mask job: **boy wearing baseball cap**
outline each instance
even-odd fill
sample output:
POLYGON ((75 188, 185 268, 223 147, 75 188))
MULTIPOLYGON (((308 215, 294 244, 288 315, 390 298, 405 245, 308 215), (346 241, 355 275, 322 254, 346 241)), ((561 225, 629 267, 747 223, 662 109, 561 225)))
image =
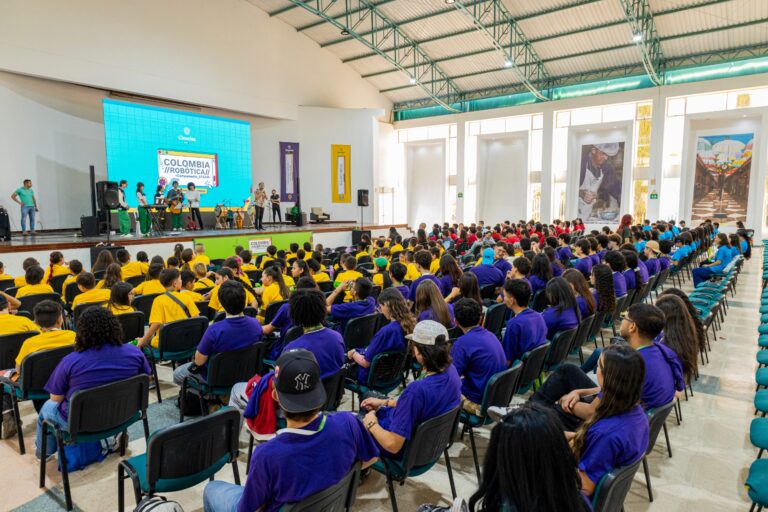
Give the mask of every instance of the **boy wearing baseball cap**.
POLYGON ((645 265, 650 276, 654 276, 658 274, 660 270, 659 262, 657 258, 660 253, 659 243, 654 240, 649 240, 646 244, 643 253, 646 257, 645 265))
POLYGON ((288 427, 279 431, 276 437, 254 449, 245 487, 221 481, 213 481, 206 486, 204 493, 204 511, 209 512, 251 512, 257 510, 264 512, 278 511, 283 505, 300 501, 341 481, 357 461, 361 461, 363 469, 374 463, 378 457, 378 450, 370 436, 357 418, 350 413, 323 414, 321 410, 326 400, 326 396, 317 362, 313 354, 306 349, 286 350, 276 362, 273 397, 283 411, 288 427))
POLYGON ((362 421, 381 449, 381 457, 398 458, 406 441, 410 438, 415 426, 458 407, 461 401, 461 380, 456 369, 453 365, 447 342, 449 338, 447 329, 441 324, 432 320, 425 320, 417 324, 412 334, 405 337, 412 342, 414 357, 426 372, 426 376, 409 384, 397 400, 384 398, 369 397, 362 401, 361 408, 369 411, 362 421))
POLYGON ((502 286, 505 279, 505 274, 494 265, 495 255, 495 250, 491 247, 486 247, 482 253, 482 258, 480 264, 471 268, 469 271, 473 273, 477 277, 479 288, 491 284, 497 286, 502 286))

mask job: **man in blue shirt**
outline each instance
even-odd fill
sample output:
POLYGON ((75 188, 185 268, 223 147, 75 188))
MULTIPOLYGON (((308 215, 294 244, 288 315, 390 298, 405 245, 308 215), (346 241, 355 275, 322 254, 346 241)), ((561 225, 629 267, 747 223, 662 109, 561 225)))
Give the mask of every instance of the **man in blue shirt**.
POLYGON ((512 269, 512 265, 507 259, 507 254, 506 243, 502 242, 498 242, 494 250, 494 260, 493 265, 501 271, 504 276, 512 269))
POLYGON ((21 219, 22 235, 26 236, 28 233, 35 234, 35 212, 39 211, 34 193, 32 189, 32 181, 26 178, 23 182, 23 186, 15 190, 11 197, 12 200, 20 205, 21 209, 21 219), (28 232, 26 228, 26 220, 28 216, 31 230, 28 232))
POLYGON ((303 335, 285 345, 284 350, 300 348, 307 349, 314 354, 324 378, 331 376, 340 370, 346 359, 345 347, 342 335, 338 332, 323 325, 326 315, 326 305, 323 293, 315 289, 299 289, 294 291, 289 300, 290 314, 293 325, 303 327, 303 335))
POLYGON ((691 248, 687 244, 691 236, 685 233, 675 238, 675 244, 676 250, 671 254, 672 265, 676 266, 679 265, 681 260, 688 256, 691 252, 691 248))
POLYGON ((506 361, 504 352, 501 345, 495 335, 481 326, 482 306, 473 299, 462 298, 454 306, 454 312, 457 325, 464 334, 457 339, 452 346, 451 353, 453 364, 462 379, 462 406, 465 411, 479 416, 484 392, 487 384, 493 375, 506 369, 506 361))
POLYGON ((478 265, 468 270, 477 277, 479 287, 482 288, 487 285, 502 286, 505 278, 505 275, 498 268, 494 266, 495 253, 493 248, 488 247, 483 250, 481 263, 478 265))
POLYGON ((434 281, 440 290, 441 286, 440 280, 437 277, 430 273, 430 268, 432 260, 432 256, 429 251, 423 250, 425 251, 419 251, 414 254, 414 264, 421 275, 411 283, 409 291, 408 298, 411 302, 415 302, 416 298, 416 290, 421 282, 428 279, 434 281))
POLYGON ((283 353, 276 363, 273 395, 285 415, 287 428, 280 430, 275 438, 255 448, 245 486, 215 480, 206 485, 203 498, 205 512, 276 512, 287 503, 298 502, 341 481, 356 462, 361 461, 363 469, 373 464, 379 456, 377 447, 361 422, 353 414, 342 412, 327 416, 321 412, 326 396, 317 362, 312 354, 305 350, 291 350, 283 353))
POLYGON ((513 311, 514 315, 507 323, 506 329, 502 339, 502 347, 505 354, 507 366, 511 366, 516 361, 522 358, 525 353, 537 347, 546 343, 547 326, 540 312, 527 308, 532 295, 530 286, 525 279, 510 279, 505 282, 503 294, 505 305, 513 311))
POLYGON ((338 324, 338 331, 343 334, 349 320, 362 316, 374 313, 376 309, 376 300, 370 295, 372 290, 372 285, 371 281, 364 277, 360 277, 355 281, 351 291, 352 301, 339 304, 333 304, 340 293, 344 293, 349 287, 349 282, 345 281, 332 292, 326 299, 327 311, 338 324))

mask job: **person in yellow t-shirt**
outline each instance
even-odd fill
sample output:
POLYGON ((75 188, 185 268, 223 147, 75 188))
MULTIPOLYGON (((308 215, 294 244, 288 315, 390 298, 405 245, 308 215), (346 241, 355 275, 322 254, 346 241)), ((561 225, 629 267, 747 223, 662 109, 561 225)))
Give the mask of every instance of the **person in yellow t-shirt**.
MULTIPOLYGON (((25 274, 30 267, 35 266, 40 266, 39 262, 34 258, 30 257, 24 259, 22 264, 22 268, 25 274)), ((25 275, 21 275, 14 278, 14 286, 18 288, 26 285, 27 284, 25 275)))
POLYGON ((107 266, 103 279, 97 282, 96 289, 105 289, 110 290, 116 284, 123 281, 122 272, 122 267, 117 263, 112 263, 107 266))
POLYGON ((262 270, 265 268, 265 264, 270 261, 275 261, 277 252, 277 247, 273 245, 267 246, 267 254, 262 257, 257 269, 262 270))
POLYGON ((20 302, 4 292, 0 292, 0 335, 12 334, 31 331, 37 331, 39 327, 26 317, 11 314, 10 311, 19 308, 20 302))
MULTIPOLYGON (((216 283, 209 277, 209 273, 207 270, 207 266, 202 263, 196 263, 193 267, 193 272, 195 273, 196 281, 194 285, 194 290, 199 290, 213 287, 216 283)), ((211 272, 210 275, 214 275, 211 272)))
POLYGON ((122 279, 126 280, 133 277, 144 275, 143 265, 137 261, 131 261, 130 253, 124 249, 117 250, 116 257, 117 261, 121 266, 122 279))
POLYGON ((201 263, 205 266, 206 270, 210 264, 210 259, 205 253, 205 246, 201 243, 197 243, 194 247, 195 256, 191 262, 190 261, 190 265, 193 269, 197 263, 201 263))
POLYGON ((310 270, 310 274, 316 283, 326 282, 330 282, 330 277, 327 272, 323 271, 323 268, 320 262, 319 262, 313 258, 307 261, 307 264, 310 270))
POLYGON ((244 272, 249 271, 253 271, 258 270, 256 265, 252 263, 253 256, 251 250, 243 250, 239 255, 242 260, 241 269, 244 272))
POLYGON ((134 297, 135 296, 133 288, 129 283, 121 282, 116 284, 112 287, 111 294, 108 302, 103 306, 108 309, 116 316, 128 313, 131 313, 135 311, 131 304, 134 297))
POLYGON ((158 331, 164 324, 174 321, 199 316, 199 310, 194 301, 189 295, 180 293, 181 285, 180 272, 176 269, 165 269, 160 274, 160 283, 164 286, 165 292, 154 299, 150 313, 149 326, 143 337, 139 339, 137 346, 143 348, 150 344, 157 349, 159 341, 158 331), (186 309, 179 305, 174 298, 182 302, 186 309))
POLYGON ((35 322, 40 328, 41 333, 24 341, 15 360, 16 368, 14 369, 18 372, 21 364, 25 357, 32 353, 44 350, 51 349, 74 344, 76 335, 74 331, 66 330, 62 330, 63 322, 63 308, 59 303, 47 300, 39 303, 35 306, 34 311, 35 322))
POLYGON ((166 290, 159 281, 159 277, 164 267, 163 263, 152 263, 149 268, 146 280, 135 287, 134 291, 136 295, 145 295, 162 293, 166 290))
POLYGON ((392 282, 391 278, 387 270, 388 262, 386 258, 380 257, 374 260, 376 267, 377 271, 372 277, 372 283, 375 285, 380 286, 382 290, 391 286, 392 282))
POLYGON ((297 258, 297 253, 300 247, 297 243, 291 243, 289 246, 289 251, 285 256, 285 262, 289 262, 293 259, 297 258))
POLYGON ((304 260, 307 261, 313 257, 312 255, 313 251, 312 250, 312 246, 310 242, 304 242, 303 246, 304 254, 304 260))
POLYGON ((67 286, 72 283, 75 283, 77 276, 83 272, 83 268, 82 263, 78 260, 71 260, 68 267, 71 275, 66 278, 62 286, 62 294, 65 294, 67 286))
POLYGON ((414 252, 410 251, 404 251, 400 253, 400 262, 406 266, 407 270, 404 280, 413 281, 421 275, 416 266, 414 260, 414 252))
POLYGON ((429 251, 431 255, 432 259, 430 266, 430 273, 436 276, 439 271, 440 265, 440 261, 441 253, 438 247, 430 247, 429 251))
POLYGON ((393 239, 394 244, 390 246, 390 254, 394 254, 398 252, 401 252, 405 249, 402 245, 402 238, 401 236, 397 236, 393 239))
POLYGON ((89 272, 83 272, 78 277, 76 282, 81 293, 73 298, 72 307, 73 312, 79 306, 83 304, 105 302, 109 300, 111 295, 111 289, 96 288, 96 281, 93 274, 89 272))
POLYGON ((49 284, 50 279, 56 276, 69 274, 70 272, 65 263, 63 254, 59 251, 55 251, 50 254, 50 261, 49 265, 45 270, 45 274, 41 283, 49 284))
POLYGON ((55 293, 49 284, 41 284, 44 277, 44 270, 38 266, 33 266, 26 269, 25 278, 27 284, 18 289, 16 296, 17 299, 27 296, 32 295, 50 293, 55 293))
MULTIPOLYGON (((218 298, 218 291, 221 284, 228 280, 236 280, 233 270, 227 267, 221 267, 216 273, 216 284, 212 290, 207 294, 203 296, 203 300, 209 300, 209 307, 217 312, 223 310, 223 307, 218 298)), ((246 306, 251 306, 258 309, 258 303, 254 294, 246 286, 246 306)))
POLYGON ((273 302, 284 300, 288 300, 290 292, 283 278, 282 274, 277 266, 270 266, 262 273, 262 287, 255 290, 260 299, 261 305, 257 317, 262 324, 264 323, 264 317, 268 306, 273 302))
POLYGON ((186 270, 182 270, 180 274, 182 282, 181 293, 190 296, 196 302, 204 300, 202 295, 194 291, 195 279, 195 275, 192 271, 186 270))
POLYGON ((10 275, 5 272, 6 270, 3 263, 1 261, 0 263, 0 281, 5 281, 14 279, 12 275, 10 275))
MULTIPOLYGON (((354 256, 348 254, 343 256, 341 263, 344 270, 336 275, 334 279, 334 287, 338 287, 342 283, 348 281, 356 281, 358 278, 363 277, 363 274, 356 270, 357 260, 354 256)), ((350 291, 345 291, 344 302, 349 302, 353 300, 352 295, 350 291)))

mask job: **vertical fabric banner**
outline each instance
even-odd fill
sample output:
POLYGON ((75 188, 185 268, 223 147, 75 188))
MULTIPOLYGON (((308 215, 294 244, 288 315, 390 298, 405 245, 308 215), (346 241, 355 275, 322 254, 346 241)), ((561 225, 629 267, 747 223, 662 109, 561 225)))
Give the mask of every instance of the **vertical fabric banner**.
POLYGON ((331 148, 332 157, 331 160, 332 182, 332 203, 351 203, 351 145, 337 145, 333 144, 331 148))
POLYGON ((297 202, 298 197, 299 167, 299 143, 287 142, 279 142, 280 154, 281 192, 281 201, 286 202, 297 202))

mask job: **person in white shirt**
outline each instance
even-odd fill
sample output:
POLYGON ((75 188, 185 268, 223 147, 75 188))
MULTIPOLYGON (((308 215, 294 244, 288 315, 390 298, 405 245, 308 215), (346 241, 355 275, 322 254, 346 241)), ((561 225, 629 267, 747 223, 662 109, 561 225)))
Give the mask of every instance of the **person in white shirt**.
POLYGON ((254 200, 256 213, 255 226, 255 230, 264 230, 262 222, 263 222, 263 218, 267 201, 267 195, 264 183, 260 182, 257 189, 254 193, 254 200))
POLYGON ((190 182, 187 187, 188 189, 186 196, 189 206, 192 220, 197 223, 197 229, 201 230, 205 229, 204 226, 199 207, 200 207, 200 192, 196 190, 196 187, 194 183, 190 182))

